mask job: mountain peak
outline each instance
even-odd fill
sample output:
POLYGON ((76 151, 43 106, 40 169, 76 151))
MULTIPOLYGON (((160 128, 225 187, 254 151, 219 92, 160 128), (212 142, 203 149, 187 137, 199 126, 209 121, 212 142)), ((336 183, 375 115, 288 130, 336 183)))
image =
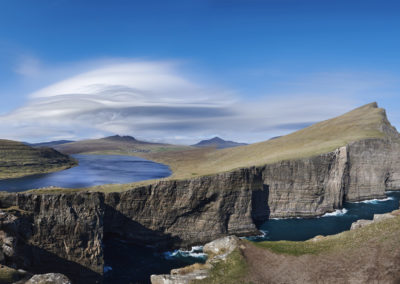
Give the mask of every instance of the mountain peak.
POLYGON ((113 136, 106 137, 103 139, 108 140, 114 141, 129 142, 135 142, 137 141, 134 137, 130 136, 125 136, 115 135, 113 136))
POLYGON ((198 147, 215 147, 218 149, 228 148, 246 145, 248 144, 243 143, 239 143, 232 141, 228 141, 224 140, 221 138, 216 136, 216 137, 207 140, 203 140, 196 144, 195 144, 191 146, 198 147))

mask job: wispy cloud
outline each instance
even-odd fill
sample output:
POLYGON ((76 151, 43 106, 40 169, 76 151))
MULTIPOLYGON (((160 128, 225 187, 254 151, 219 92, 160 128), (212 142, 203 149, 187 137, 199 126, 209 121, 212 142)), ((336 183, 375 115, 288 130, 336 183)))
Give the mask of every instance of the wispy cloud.
MULTIPOLYGON (((243 95, 230 89, 188 79, 180 69, 179 63, 168 61, 159 62, 153 61, 109 60, 95 65, 91 69, 57 82, 34 92, 26 104, 6 115, 0 116, 0 132, 3 138, 34 141, 65 138, 72 139, 98 137, 113 134, 122 134, 131 135, 144 139, 177 143, 189 143, 215 135, 219 135, 229 139, 251 142, 264 140, 270 137, 285 134, 313 123, 346 112, 361 102, 357 99, 346 94, 332 95, 332 88, 328 95, 320 94, 324 87, 330 84, 322 80, 324 85, 318 89, 316 84, 310 93, 300 87, 298 92, 284 95, 267 94, 256 100, 250 100, 243 95)), ((22 74, 35 75, 35 62, 18 69, 22 74)))

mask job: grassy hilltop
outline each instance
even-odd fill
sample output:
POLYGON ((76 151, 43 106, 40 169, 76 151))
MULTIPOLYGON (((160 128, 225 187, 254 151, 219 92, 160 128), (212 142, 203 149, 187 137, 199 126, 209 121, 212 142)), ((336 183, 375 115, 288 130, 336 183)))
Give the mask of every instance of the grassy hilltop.
POLYGON ((395 133, 394 129, 387 120, 385 110, 378 107, 376 103, 371 103, 349 112, 341 116, 318 123, 306 128, 285 136, 275 139, 240 147, 218 150, 209 148, 207 149, 198 149, 179 152, 151 153, 139 154, 143 157, 169 165, 173 171, 173 176, 170 178, 189 178, 194 176, 205 175, 228 171, 237 168, 261 165, 287 160, 308 157, 332 151, 353 141, 370 138, 382 138, 389 132, 395 133))
POLYGON ((28 175, 52 172, 69 168, 77 164, 77 162, 66 155, 60 153, 50 148, 33 148, 22 143, 8 140, 0 140, 0 179, 10 178, 14 178, 28 175))

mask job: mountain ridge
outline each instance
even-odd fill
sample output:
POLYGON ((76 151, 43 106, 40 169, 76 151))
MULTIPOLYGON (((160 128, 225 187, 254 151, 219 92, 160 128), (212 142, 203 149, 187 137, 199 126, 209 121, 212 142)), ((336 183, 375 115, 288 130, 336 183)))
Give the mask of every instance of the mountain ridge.
POLYGON ((190 146, 197 147, 214 147, 218 149, 221 149, 234 147, 248 145, 247 143, 240 143, 223 139, 217 136, 215 137, 210 139, 202 140, 199 142, 190 146))

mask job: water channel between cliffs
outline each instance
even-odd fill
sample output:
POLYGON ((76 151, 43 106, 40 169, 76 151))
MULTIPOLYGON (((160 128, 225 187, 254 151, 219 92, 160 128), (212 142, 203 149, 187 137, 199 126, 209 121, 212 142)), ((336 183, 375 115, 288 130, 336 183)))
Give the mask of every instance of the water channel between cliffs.
MULTIPOLYGON (((352 223, 360 219, 372 219, 374 214, 380 214, 390 212, 399 208, 400 192, 388 192, 386 199, 378 200, 374 199, 361 202, 353 203, 346 202, 343 209, 335 212, 326 214, 318 218, 312 218, 272 219, 258 225, 258 227, 263 233, 263 235, 251 237, 247 238, 252 241, 273 241, 284 240, 301 241, 309 239, 319 235, 330 235, 339 233, 350 229, 352 223)), ((106 266, 105 283, 150 283, 150 274, 168 274, 171 269, 181 267, 192 264, 196 262, 204 262, 206 258, 199 248, 194 247, 191 251, 178 251, 159 253, 150 247, 144 247, 134 246, 113 240, 105 243, 106 266)))

